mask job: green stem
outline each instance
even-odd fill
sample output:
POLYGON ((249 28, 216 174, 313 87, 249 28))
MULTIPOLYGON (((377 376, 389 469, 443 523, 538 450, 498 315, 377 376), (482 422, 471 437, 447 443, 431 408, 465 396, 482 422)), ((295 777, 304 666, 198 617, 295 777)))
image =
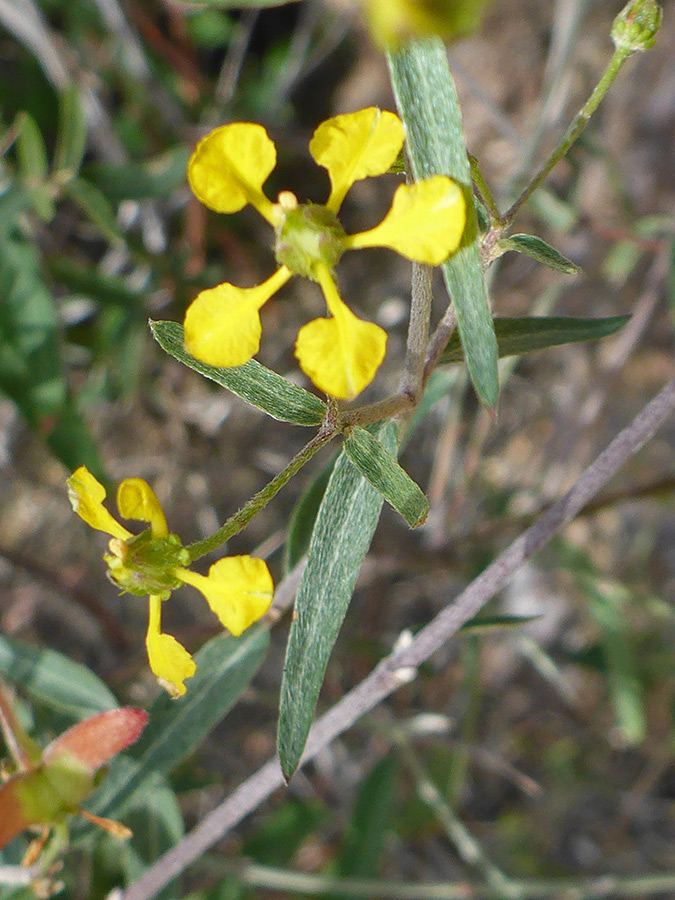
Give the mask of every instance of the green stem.
POLYGON ((546 178, 558 161, 564 157, 586 127, 591 117, 598 107, 625 62, 633 52, 629 49, 620 46, 615 51, 599 82, 582 108, 573 119, 567 131, 544 165, 500 220, 500 224, 504 227, 509 226, 519 210, 546 178))
POLYGON ((338 430, 332 422, 326 422, 313 438, 294 456, 284 469, 259 491, 255 494, 214 533, 208 537, 185 547, 190 552, 190 561, 192 562, 223 545, 226 541, 239 532, 264 508, 285 484, 326 444, 337 434, 338 430))
POLYGON ((0 729, 6 745, 19 771, 28 771, 38 764, 41 754, 41 750, 28 735, 16 717, 15 713, 4 684, 0 680, 0 729))
POLYGON ((493 218, 497 221, 501 221, 501 215, 497 204, 490 188, 482 173, 477 159, 473 155, 468 154, 471 171, 471 175, 477 190, 493 218))

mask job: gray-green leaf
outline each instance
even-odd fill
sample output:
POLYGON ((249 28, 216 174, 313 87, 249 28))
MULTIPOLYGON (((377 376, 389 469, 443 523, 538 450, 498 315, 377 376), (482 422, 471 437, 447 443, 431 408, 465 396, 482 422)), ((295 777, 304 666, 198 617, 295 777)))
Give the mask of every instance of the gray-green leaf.
POLYGON ((121 243, 125 240, 118 225, 114 211, 108 199, 97 186, 88 180, 78 176, 70 179, 64 186, 64 193, 77 204, 90 221, 95 225, 106 239, 112 243, 121 243))
MULTIPOLYGON (((281 690, 278 738, 278 754, 285 777, 289 779, 299 764, 309 731, 329 657, 347 611, 359 570, 370 545, 379 518, 383 500, 382 496, 361 474, 343 449, 334 468, 320 507, 309 549, 307 564, 295 603, 295 614, 288 641, 281 690)), ((397 438, 395 425, 388 423, 377 430, 387 450, 395 451, 397 438)))
POLYGON ((35 702, 42 704, 66 716, 74 721, 78 721, 94 714, 118 707, 117 700, 104 683, 88 668, 69 659, 56 651, 31 647, 0 635, 0 676, 17 687, 35 702))
POLYGON ((307 553, 321 502, 336 461, 336 454, 307 487, 294 506, 289 520, 287 536, 284 549, 284 570, 287 574, 291 572, 303 557, 307 553))
MULTIPOLYGON (((500 358, 517 355, 550 347, 596 339, 613 334, 626 324, 630 317, 625 315, 601 318, 547 317, 528 317, 496 318, 494 322, 500 358)), ((465 359, 459 336, 456 332, 450 339, 438 363, 458 363, 465 359)))
POLYGON ((442 264, 443 276, 457 316, 458 328, 466 353, 467 365, 472 382, 481 401, 488 406, 494 406, 499 394, 497 346, 478 247, 476 215, 471 188, 471 176, 463 130, 461 113, 452 76, 448 66, 446 49, 439 38, 412 42, 389 56, 390 71, 397 105, 407 133, 406 145, 413 174, 417 180, 436 174, 447 174, 463 187, 467 206, 467 224, 460 249, 442 264))
POLYGON ((508 251, 514 251, 524 254, 553 269, 568 274, 577 274, 581 271, 579 267, 546 242, 537 236, 526 234, 516 234, 502 239, 496 244, 500 255, 508 251))
POLYGON ((242 366, 231 368, 218 368, 199 362, 185 350, 182 326, 171 321, 150 322, 154 337, 165 351, 190 368, 230 390, 242 399, 276 419, 304 426, 318 425, 323 419, 326 409, 325 404, 315 395, 292 383, 253 359, 242 366))
POLYGON ((412 528, 416 528, 425 521, 429 508, 429 502, 422 491, 395 459, 372 434, 360 427, 354 427, 345 442, 344 448, 350 459, 365 478, 382 494, 389 504, 401 514, 412 528))

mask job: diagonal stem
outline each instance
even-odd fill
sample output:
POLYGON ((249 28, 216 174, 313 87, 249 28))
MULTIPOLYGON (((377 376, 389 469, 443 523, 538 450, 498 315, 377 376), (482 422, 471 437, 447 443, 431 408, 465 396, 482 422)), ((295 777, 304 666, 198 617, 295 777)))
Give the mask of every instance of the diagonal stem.
POLYGON ((223 545, 233 536, 245 528, 248 524, 272 499, 299 470, 326 444, 339 432, 329 424, 322 427, 313 438, 298 451, 285 468, 252 497, 215 532, 204 539, 189 545, 185 548, 190 552, 190 561, 192 562, 223 545))

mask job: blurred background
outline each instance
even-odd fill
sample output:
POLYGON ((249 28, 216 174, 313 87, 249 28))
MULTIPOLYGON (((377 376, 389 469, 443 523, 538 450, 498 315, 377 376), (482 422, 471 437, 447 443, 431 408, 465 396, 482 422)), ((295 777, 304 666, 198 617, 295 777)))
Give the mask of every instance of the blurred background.
MULTIPOLYGON (((234 120, 262 122, 278 147, 278 166, 266 186, 269 198, 288 188, 303 200, 325 201, 329 183, 306 149, 315 126, 328 116, 373 105, 394 109, 385 60, 354 11, 342 4, 304 0, 260 11, 172 0, 0 0, 0 642, 0 674, 13 642, 63 654, 95 671, 124 703, 145 704, 157 693, 144 652, 146 602, 119 595, 105 577, 102 539, 73 515, 64 492, 67 473, 83 462, 110 486, 130 475, 150 480, 184 543, 204 537, 284 466, 310 434, 274 421, 167 357, 152 340, 147 319, 180 320, 197 291, 225 280, 248 287, 268 277, 275 267, 270 228, 250 208, 230 217, 209 213, 190 195, 184 171, 192 146, 209 128, 234 120)), ((412 683, 295 777, 286 794, 265 805, 171 894, 209 900, 270 894, 222 876, 218 862, 244 854, 257 862, 305 872, 416 882, 478 878, 431 808, 417 798, 420 773, 394 745, 395 730, 489 857, 513 877, 572 878, 609 872, 624 876, 675 869, 674 667, 675 615, 674 429, 672 424, 653 439, 589 509, 518 575, 510 587, 412 683)), ((446 367, 401 460, 432 501, 428 524, 414 534, 386 508, 328 672, 321 703, 325 709, 368 673, 404 630, 420 628, 579 475, 581 471, 672 375, 675 304, 675 7, 664 2, 664 23, 654 48, 629 60, 587 131, 519 216, 515 230, 540 235, 581 267, 578 277, 554 272, 521 255, 508 254, 488 273, 496 315, 633 316, 618 336, 502 362, 503 391, 495 421, 477 406, 462 367, 446 367)), ((463 110, 468 145, 503 209, 543 160, 598 80, 612 53, 610 26, 622 4, 605 0, 492 0, 477 32, 448 48, 463 110)), ((170 781, 188 828, 274 751, 277 699, 287 623, 274 627, 272 653, 237 708, 170 781)), ((364 399, 383 398, 396 389, 405 343, 411 265, 383 249, 348 255, 338 268, 343 297, 357 313, 384 326, 390 335, 386 363, 364 399)), ((325 309, 317 286, 294 280, 264 311, 260 361, 306 387, 292 354, 298 328, 325 309)), ((283 578, 286 528, 298 498, 331 461, 328 447, 227 548, 266 556, 278 582, 283 578)), ((373 227, 387 210, 398 179, 391 176, 355 184, 340 214, 348 232, 373 227)), ((164 627, 193 650, 220 629, 200 600, 186 589, 166 609, 164 627)), ((125 868, 118 856, 103 854, 71 883, 72 896, 102 896, 125 868)), ((32 703, 29 712, 40 735, 61 724, 55 710, 32 703)), ((172 844, 180 831, 158 823, 151 857, 172 844)), ((435 285, 435 317, 447 304, 440 280, 435 285)))

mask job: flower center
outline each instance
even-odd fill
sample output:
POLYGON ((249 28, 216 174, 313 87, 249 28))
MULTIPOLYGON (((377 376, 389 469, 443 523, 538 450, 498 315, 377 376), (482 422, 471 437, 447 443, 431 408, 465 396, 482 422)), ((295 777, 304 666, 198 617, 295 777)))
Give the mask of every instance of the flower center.
POLYGON ((175 570, 190 563, 189 553, 183 548, 177 535, 170 534, 159 538, 152 536, 151 529, 147 530, 125 541, 115 538, 109 542, 110 554, 106 554, 104 558, 108 566, 108 576, 113 583, 125 592, 140 596, 165 594, 178 587, 183 583, 175 574, 175 570))
POLYGON ((317 264, 333 269, 346 249, 344 242, 346 235, 335 214, 324 206, 310 203, 299 205, 294 195, 289 192, 281 192, 277 208, 281 218, 276 230, 275 256, 280 265, 284 265, 294 273, 318 282, 317 264))

